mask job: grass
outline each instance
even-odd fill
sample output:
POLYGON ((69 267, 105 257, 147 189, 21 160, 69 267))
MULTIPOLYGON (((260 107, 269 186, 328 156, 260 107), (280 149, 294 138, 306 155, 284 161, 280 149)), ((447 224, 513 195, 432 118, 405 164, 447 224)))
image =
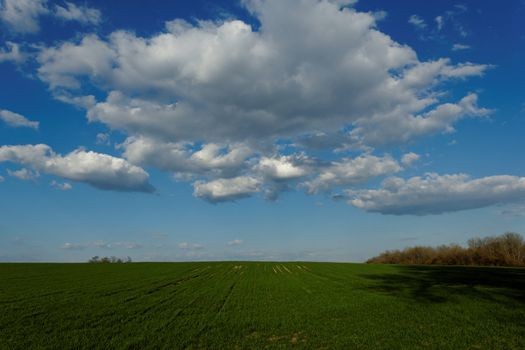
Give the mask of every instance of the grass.
POLYGON ((458 267, 369 265, 357 264, 311 263, 206 262, 202 263, 66 264, 0 264, 0 349, 7 349, 202 349, 262 349, 266 348, 349 349, 525 349, 525 269, 458 267))

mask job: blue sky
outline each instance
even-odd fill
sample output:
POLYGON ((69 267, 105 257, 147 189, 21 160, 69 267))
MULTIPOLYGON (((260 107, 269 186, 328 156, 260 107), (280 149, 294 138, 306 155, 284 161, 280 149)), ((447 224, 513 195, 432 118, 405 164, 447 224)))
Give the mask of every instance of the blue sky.
POLYGON ((93 255, 130 256, 137 261, 221 260, 299 260, 362 261, 382 251, 411 245, 464 244, 469 238, 511 232, 525 233, 525 88, 525 29, 521 22, 525 12, 525 2, 461 1, 288 1, 276 0, 159 2, 133 1, 83 1, 1 0, 0 13, 0 261, 85 261, 93 255))

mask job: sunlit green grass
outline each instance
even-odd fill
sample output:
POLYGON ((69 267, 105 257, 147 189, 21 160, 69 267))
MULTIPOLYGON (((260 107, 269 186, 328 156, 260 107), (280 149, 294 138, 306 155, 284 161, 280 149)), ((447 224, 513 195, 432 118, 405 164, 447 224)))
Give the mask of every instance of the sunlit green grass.
POLYGON ((0 349, 160 349, 196 348, 213 349, 309 348, 316 349, 525 349, 525 269, 442 267, 422 267, 321 263, 292 263, 220 262, 214 263, 57 264, 0 264, 0 349))

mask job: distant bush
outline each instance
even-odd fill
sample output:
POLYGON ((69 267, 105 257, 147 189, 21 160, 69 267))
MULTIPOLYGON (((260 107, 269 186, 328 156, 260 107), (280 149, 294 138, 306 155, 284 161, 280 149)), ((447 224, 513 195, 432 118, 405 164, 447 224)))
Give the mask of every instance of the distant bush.
POLYGON ((368 260, 367 263, 391 264, 413 264, 446 265, 469 265, 492 266, 525 266, 525 242, 523 237, 516 233, 508 232, 501 235, 482 238, 475 238, 468 240, 468 247, 463 247, 456 244, 437 246, 439 247, 419 246, 411 247, 399 250, 386 251, 379 255, 368 260))
POLYGON ((129 257, 129 256, 124 259, 113 256, 109 257, 104 257, 94 256, 87 261, 90 263, 100 263, 104 264, 109 263, 131 263, 132 261, 131 257, 129 257))

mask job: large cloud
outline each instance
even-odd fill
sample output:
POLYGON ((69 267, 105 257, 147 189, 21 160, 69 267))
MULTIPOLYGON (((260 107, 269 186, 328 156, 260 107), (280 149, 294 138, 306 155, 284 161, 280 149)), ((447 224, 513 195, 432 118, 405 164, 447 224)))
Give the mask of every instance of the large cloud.
MULTIPOLYGON (((454 63, 446 58, 420 62, 415 51, 378 30, 374 13, 359 13, 348 6, 349 1, 318 1, 248 0, 242 2, 259 24, 256 29, 241 20, 187 22, 180 19, 167 22, 164 31, 145 37, 121 29, 103 37, 91 34, 44 49, 38 55, 38 75, 50 88, 56 98, 83 108, 89 121, 102 123, 113 129, 123 131, 128 137, 121 147, 124 157, 132 164, 152 167, 175 173, 178 179, 194 180, 195 196, 214 202, 232 200, 264 191, 269 199, 300 182, 311 193, 328 191, 335 186, 356 186, 376 177, 381 177, 403 170, 398 161, 388 156, 373 155, 374 147, 409 142, 419 137, 453 131, 456 123, 465 117, 483 117, 491 112, 477 105, 478 96, 472 92, 459 99, 448 100, 444 82, 483 75, 490 65, 470 63, 454 63), (367 150, 365 154, 350 158, 347 153, 329 161, 316 156, 323 149, 345 151, 367 150)), ((417 159, 412 154, 401 161, 407 166, 417 159)))
POLYGON ((46 144, 33 145, 0 146, 0 162, 7 161, 32 167, 38 171, 58 176, 73 181, 84 182, 100 189, 122 191, 152 192, 154 188, 148 182, 149 176, 147 172, 123 159, 104 154, 78 149, 64 156, 57 154, 46 144))
POLYGON ((207 142, 237 142, 256 141, 273 142, 277 137, 294 138, 303 133, 337 130, 344 126, 355 125, 359 131, 354 136, 371 144, 384 142, 376 137, 367 137, 371 129, 370 124, 408 129, 390 137, 389 141, 404 142, 413 137, 442 131, 464 115, 481 114, 475 108, 471 97, 456 104, 460 108, 452 119, 433 115, 452 105, 440 103, 432 87, 445 80, 481 75, 488 66, 468 63, 455 65, 444 59, 433 62, 420 62, 412 49, 397 43, 376 29, 374 15, 355 11, 333 2, 309 0, 299 1, 268 0, 244 2, 261 24, 257 31, 243 21, 231 20, 220 23, 200 21, 196 26, 182 20, 169 21, 165 32, 145 38, 123 31, 114 32, 106 40, 93 35, 86 36, 78 43, 67 42, 41 52, 39 74, 58 94, 68 89, 70 94, 86 80, 108 93, 108 97, 88 108, 88 118, 127 132, 177 142, 203 140, 207 142), (431 127, 412 125, 414 119, 447 120, 431 127), (423 111, 433 104, 434 112, 427 116, 423 111))
POLYGON ((347 191, 350 198, 349 203, 366 211, 397 215, 424 215, 487 207, 492 205, 516 202, 525 199, 525 178, 505 175, 499 176, 492 176, 476 179, 471 179, 466 174, 442 175, 431 173, 421 177, 414 177, 407 180, 396 177, 386 179, 380 189, 357 190, 347 191))

